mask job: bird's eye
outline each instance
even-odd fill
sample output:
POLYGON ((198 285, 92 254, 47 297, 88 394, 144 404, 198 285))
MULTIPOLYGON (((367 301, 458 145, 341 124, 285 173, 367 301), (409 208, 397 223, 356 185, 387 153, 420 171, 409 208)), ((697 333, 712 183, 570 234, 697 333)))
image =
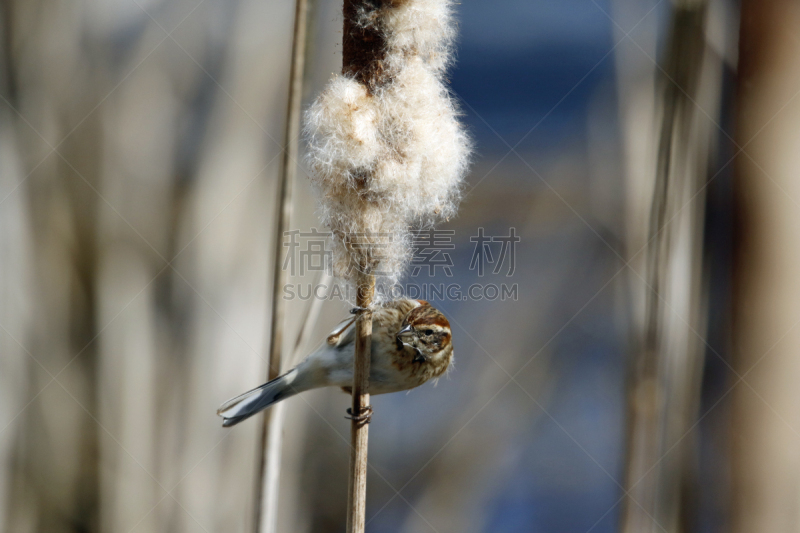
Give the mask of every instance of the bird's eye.
POLYGON ((433 330, 429 329, 428 329, 424 331, 424 334, 427 335, 431 335, 433 334, 433 330))

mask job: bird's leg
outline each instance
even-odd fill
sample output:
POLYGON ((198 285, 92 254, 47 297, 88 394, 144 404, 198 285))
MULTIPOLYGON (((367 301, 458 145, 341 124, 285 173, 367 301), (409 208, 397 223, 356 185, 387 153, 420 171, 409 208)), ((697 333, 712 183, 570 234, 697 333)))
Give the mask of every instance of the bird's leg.
MULTIPOLYGON (((347 415, 345 418, 355 421, 362 426, 366 424, 370 423, 373 410, 371 406, 362 407, 359 415, 354 415, 351 408, 347 408, 347 415)), ((359 316, 366 312, 371 311, 371 308, 367 307, 355 306, 350 311, 351 314, 359 316)))
POLYGON ((366 424, 370 423, 373 410, 371 406, 363 407, 359 415, 353 415, 352 408, 348 408, 347 411, 348 416, 344 418, 352 420, 362 424, 366 424))

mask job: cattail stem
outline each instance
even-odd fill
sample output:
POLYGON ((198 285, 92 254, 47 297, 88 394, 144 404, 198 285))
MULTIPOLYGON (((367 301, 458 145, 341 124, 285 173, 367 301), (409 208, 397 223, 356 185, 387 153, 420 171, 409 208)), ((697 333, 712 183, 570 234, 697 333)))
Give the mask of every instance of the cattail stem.
POLYGON ((397 280, 411 256, 411 230, 455 213, 460 184, 467 167, 470 144, 457 119, 457 109, 444 84, 443 75, 451 60, 455 26, 452 16, 452 0, 343 0, 342 74, 335 75, 309 109, 306 128, 309 138, 309 159, 320 198, 322 220, 331 230, 333 272, 357 289, 357 316, 352 401, 352 441, 347 532, 364 532, 366 488, 368 425, 370 414, 368 391, 372 327, 372 309, 376 293, 376 276, 383 286, 397 280))
MULTIPOLYGON (((280 374, 281 368, 285 303, 281 296, 288 274, 282 267, 283 237, 291 222, 293 186, 296 170, 300 124, 307 23, 308 0, 296 0, 296 6, 285 133, 285 147, 283 156, 275 236, 271 311, 269 359, 267 373, 267 381, 274 379, 280 374)), ((264 413, 259 445, 259 473, 256 483, 255 492, 253 533, 273 533, 277 524, 277 506, 281 445, 279 432, 282 419, 279 412, 270 409, 264 413)))
MULTIPOLYGON (((368 423, 371 412, 369 405, 369 381, 372 328, 372 314, 371 307, 375 291, 375 277, 368 266, 357 277, 357 305, 360 309, 356 324, 356 331, 351 416, 351 456, 348 501, 347 533, 363 533, 365 527, 368 444, 368 423)), ((374 28, 365 28, 356 22, 360 9, 375 9, 376 6, 364 0, 343 0, 343 60, 342 73, 351 76, 367 87, 370 93, 383 82, 382 62, 385 48, 383 36, 374 28)))
POLYGON ((369 380, 372 332, 372 312, 370 308, 375 290, 375 276, 368 274, 362 274, 359 279, 357 297, 357 305, 364 310, 359 313, 356 323, 355 356, 354 363, 354 376, 352 392, 351 455, 347 525, 347 533, 363 533, 366 513, 366 488, 368 443, 368 417, 370 412, 369 403, 369 380))

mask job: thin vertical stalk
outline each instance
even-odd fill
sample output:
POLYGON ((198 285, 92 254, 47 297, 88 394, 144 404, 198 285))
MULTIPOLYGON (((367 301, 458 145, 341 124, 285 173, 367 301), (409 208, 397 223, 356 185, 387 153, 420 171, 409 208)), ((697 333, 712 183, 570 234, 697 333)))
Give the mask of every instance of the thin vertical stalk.
MULTIPOLYGON (((274 237, 274 254, 270 324, 270 341, 267 380, 275 379, 280 374, 282 353, 285 302, 281 296, 288 274, 282 267, 283 237, 291 222, 293 185, 295 179, 299 137, 306 38, 308 0, 296 0, 296 4, 285 133, 285 148, 283 153, 282 170, 277 208, 277 218, 274 237)), ((280 427, 283 417, 272 409, 264 414, 258 450, 259 456, 259 472, 255 489, 253 533, 270 532, 275 532, 277 521, 277 504, 281 446, 280 437, 280 427)))
MULTIPOLYGON (((289 359, 286 366, 293 366, 297 360, 310 337, 312 328, 316 323, 324 301, 323 299, 314 297, 310 301, 301 320, 301 326, 289 359)), ((329 272, 321 271, 319 276, 317 276, 314 285, 316 287, 329 284, 331 278, 329 272)))
MULTIPOLYGON (((365 525, 366 505, 366 483, 368 448, 368 425, 370 413, 368 389, 371 351, 372 319, 371 307, 375 289, 375 279, 368 261, 357 283, 357 306, 361 309, 356 322, 356 332, 351 417, 351 455, 348 500, 347 533, 363 533, 365 525)), ((367 8, 375 9, 375 4, 364 0, 343 0, 343 8, 342 73, 353 77, 366 86, 370 92, 386 80, 382 77, 382 62, 385 51, 383 35, 375 28, 359 25, 357 21, 360 10, 367 8)))
POLYGON ((733 323, 731 329, 735 374, 729 377, 732 399, 729 429, 731 485, 730 521, 726 530, 736 533, 759 531, 785 533, 800 531, 800 514, 798 510, 798 490, 800 479, 800 449, 797 437, 800 397, 800 330, 797 326, 800 315, 800 243, 797 234, 800 155, 800 108, 797 97, 800 92, 800 40, 800 13, 796 2, 788 0, 746 0, 741 3, 735 139, 737 147, 734 186, 735 204, 733 286, 733 323))
POLYGON ((697 332, 705 331, 703 267, 703 247, 705 200, 704 186, 716 139, 715 120, 705 113, 717 113, 721 84, 721 66, 717 57, 707 52, 706 33, 708 9, 706 0, 681 0, 674 3, 663 66, 658 68, 661 77, 658 98, 660 129, 655 145, 656 160, 646 248, 646 274, 637 285, 643 292, 645 320, 639 335, 637 351, 631 361, 628 396, 628 424, 624 503, 620 528, 623 533, 651 532, 661 529, 672 532, 692 530, 691 498, 687 498, 693 485, 691 433, 699 405, 704 346, 697 332))
POLYGON ((359 314, 356 324, 354 375, 352 392, 351 453, 347 523, 347 533, 360 533, 364 531, 366 511, 366 488, 368 445, 368 419, 363 418, 370 412, 369 403, 369 381, 372 329, 372 313, 370 309, 375 289, 375 276, 365 273, 360 279, 358 285, 357 304, 363 311, 359 314))

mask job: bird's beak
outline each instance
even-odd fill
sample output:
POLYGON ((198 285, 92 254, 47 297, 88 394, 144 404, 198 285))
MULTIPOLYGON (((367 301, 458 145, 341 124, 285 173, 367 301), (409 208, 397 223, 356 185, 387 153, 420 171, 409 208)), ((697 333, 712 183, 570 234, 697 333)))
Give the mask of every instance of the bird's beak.
POLYGON ((413 327, 410 325, 408 325, 404 327, 397 333, 397 339, 401 339, 406 336, 413 332, 413 327))
POLYGON ((414 345, 403 341, 414 333, 414 328, 410 325, 408 325, 399 330, 396 337, 399 344, 408 346, 414 349, 416 353, 413 362, 426 362, 427 358, 422 353, 418 347, 414 345))

